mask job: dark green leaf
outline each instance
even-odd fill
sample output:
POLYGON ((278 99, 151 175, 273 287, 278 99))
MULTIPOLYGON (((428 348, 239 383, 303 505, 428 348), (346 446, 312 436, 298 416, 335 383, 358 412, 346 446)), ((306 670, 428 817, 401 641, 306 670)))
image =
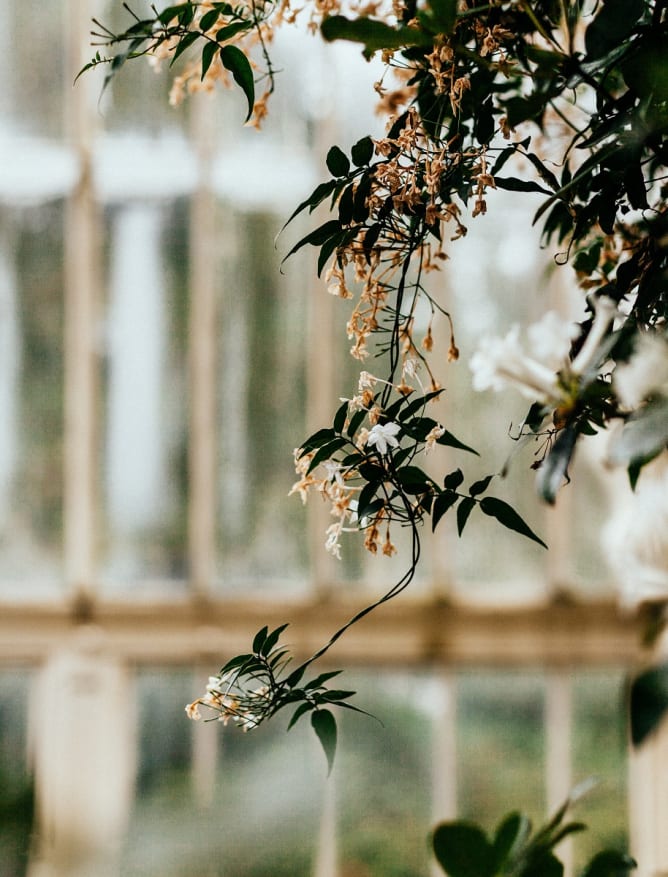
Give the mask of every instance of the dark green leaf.
POLYGON ((308 244, 315 246, 320 246, 334 235, 341 231, 341 223, 337 220, 329 220, 308 234, 292 247, 283 260, 284 261, 304 246, 308 244))
POLYGON ((412 494, 420 494, 430 490, 430 478, 418 467, 409 465, 398 469, 396 472, 396 479, 405 493, 412 494))
POLYGON ((491 877, 494 873, 494 851, 485 833, 476 825, 462 821, 441 824, 435 829, 432 842, 436 859, 449 877, 491 877))
POLYGON ((299 681, 301 681, 306 670, 306 666, 302 665, 294 670, 290 675, 286 678, 285 683, 288 688, 292 688, 297 685, 299 681))
POLYGON ((319 447, 335 438, 336 434, 335 430, 331 428, 322 428, 312 435, 302 444, 301 451, 302 451, 301 456, 319 447))
POLYGON ((643 465, 656 457, 668 445, 668 399, 657 399, 648 403, 626 421, 622 429, 611 440, 608 453, 610 461, 616 465, 632 466, 643 465))
POLYGON ((479 456, 478 452, 470 446, 466 445, 456 438, 453 434, 446 430, 437 440, 437 444, 443 445, 468 452, 473 454, 479 456))
POLYGON ((632 31, 644 11, 645 5, 644 0, 608 0, 598 7, 599 11, 585 32, 585 45, 589 59, 595 59, 604 56, 609 51, 619 46, 632 31))
POLYGON ((514 858, 525 843, 531 831, 531 822, 525 815, 519 812, 511 812, 505 816, 497 829, 494 840, 495 872, 506 872, 511 870, 503 866, 514 858))
POLYGON ((368 514, 368 510, 375 497, 380 485, 379 483, 369 483, 364 486, 359 496, 358 503, 358 518, 360 521, 368 514))
POLYGON ((199 22, 199 27, 201 31, 205 32, 209 30, 213 27, 220 16, 220 13, 218 9, 214 8, 202 16, 199 22))
POLYGON ((253 73, 249 62, 244 53, 237 46, 228 44, 221 47, 220 52, 220 56, 224 67, 231 72, 236 83, 240 86, 246 97, 248 104, 248 111, 245 121, 248 121, 253 111, 255 99, 255 90, 253 73))
POLYGON ((170 62, 170 66, 177 60, 179 56, 191 46, 201 35, 197 32, 193 31, 186 34, 181 38, 175 50, 170 62))
POLYGON ((324 19, 321 26, 321 32, 325 40, 330 41, 341 39, 362 43, 365 47, 364 53, 368 58, 377 50, 398 48, 414 45, 428 45, 432 43, 430 37, 416 28, 402 27, 394 28, 382 22, 363 17, 352 20, 342 15, 334 15, 324 19))
POLYGON ((460 496, 453 491, 447 490, 437 495, 433 503, 432 510, 432 531, 434 531, 440 520, 447 511, 456 503, 460 496))
POLYGON ((346 420, 348 413, 348 402, 346 399, 337 410, 333 422, 333 426, 336 433, 342 433, 344 429, 346 420))
POLYGON ((444 487, 448 489, 455 490, 464 482, 464 476, 462 470, 459 468, 445 476, 444 481, 444 487))
POLYGON ((434 20, 442 33, 450 34, 453 30, 457 14, 457 0, 430 0, 429 5, 433 15, 434 20))
POLYGON ((511 191, 528 192, 537 192, 545 194, 551 194, 549 190, 541 186, 534 181, 515 178, 511 178, 495 177, 495 181, 497 188, 511 191))
POLYGON ((307 470, 307 474, 314 470, 320 463, 331 458, 333 454, 347 443, 346 439, 342 437, 336 437, 330 442, 320 447, 316 452, 310 462, 307 470))
POLYGON ((335 718, 329 710, 325 709, 316 709, 311 716, 311 723, 322 746, 326 756, 328 765, 328 773, 331 773, 335 756, 337 741, 337 731, 335 718))
POLYGON ((593 857, 582 872, 581 877, 622 877, 630 871, 637 867, 636 862, 629 856, 614 850, 602 850, 593 857))
POLYGON ((338 184, 338 180, 329 180, 318 185, 308 198, 301 202, 291 215, 283 227, 284 228, 301 212, 308 207, 310 213, 334 191, 338 184))
POLYGON ((668 710, 668 662, 640 673, 632 682, 630 692, 630 709, 631 735, 633 744, 637 746, 644 742, 659 726, 668 710))
POLYGON ((338 670, 334 671, 328 671, 319 675, 304 685, 304 690, 311 690, 320 688, 327 681, 341 674, 342 670, 338 670))
POLYGON ((287 730, 290 730, 303 715, 308 712, 314 709, 314 706, 309 702, 305 702, 300 705, 295 711, 292 716, 287 726, 287 730))
POLYGON ((358 167, 367 166, 373 157, 374 147, 372 139, 368 136, 361 139, 354 144, 351 151, 352 162, 358 167))
POLYGON ((262 629, 257 632, 253 640, 252 647, 252 651, 256 654, 260 652, 268 633, 268 626, 264 626, 262 629))
POLYGON ((506 502, 497 498, 488 496, 483 498, 480 502, 480 509, 487 515, 493 517, 506 527, 536 542, 547 549, 547 546, 528 526, 516 511, 506 502))
POLYGON ((202 51, 201 81, 203 80, 219 48, 217 44, 215 43, 208 42, 202 51))
POLYGON ((573 425, 562 430, 555 442, 552 449, 543 462, 538 472, 537 486, 539 495, 550 504, 554 503, 556 495, 564 480, 568 478, 567 470, 575 449, 577 434, 573 425))
POLYGON ((347 435, 352 438, 353 438, 359 427, 367 416, 367 411, 363 410, 356 411, 351 418, 347 431, 347 435))
POLYGON ((241 21, 237 21, 220 28, 216 33, 216 41, 219 43, 232 38, 239 33, 250 29, 252 26, 250 22, 241 21))
POLYGON ((464 497, 461 501, 457 508, 457 527, 459 536, 461 536, 471 512, 476 504, 475 499, 468 497, 464 497))
POLYGON ((266 637, 265 641, 260 650, 263 656, 268 656, 278 641, 283 631, 287 628, 288 624, 284 623, 274 630, 266 637))
POLYGON ((495 475, 489 475, 475 482, 470 486, 469 491, 470 496, 477 496, 485 491, 489 485, 494 476, 495 475))
POLYGON ((336 177, 346 176, 350 170, 350 162, 348 158, 342 150, 338 146, 334 145, 329 150, 326 157, 326 164, 331 174, 336 177))

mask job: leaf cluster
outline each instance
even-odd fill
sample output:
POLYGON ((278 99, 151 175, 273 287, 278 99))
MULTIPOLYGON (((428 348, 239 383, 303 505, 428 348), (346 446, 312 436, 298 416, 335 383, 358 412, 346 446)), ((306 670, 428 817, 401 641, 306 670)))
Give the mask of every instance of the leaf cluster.
MULTIPOLYGON (((562 877, 565 867, 554 850, 563 839, 586 828, 582 822, 564 820, 571 801, 567 801, 545 825, 532 832, 531 821, 522 813, 515 811, 506 815, 490 838, 478 824, 465 821, 444 822, 437 826, 432 835, 433 851, 440 866, 449 877, 518 877, 562 877)), ((622 877, 636 867, 635 863, 628 855, 607 848, 596 854, 581 873, 581 877, 622 877)))

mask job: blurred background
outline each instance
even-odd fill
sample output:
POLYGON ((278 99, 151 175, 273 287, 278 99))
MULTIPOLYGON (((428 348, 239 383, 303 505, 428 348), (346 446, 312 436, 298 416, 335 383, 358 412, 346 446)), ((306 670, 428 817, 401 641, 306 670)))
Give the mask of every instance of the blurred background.
MULTIPOLYGON (((278 234, 294 207, 327 175, 323 155, 334 142, 346 150, 361 136, 381 133, 371 85, 378 72, 351 46, 326 46, 297 30, 283 33, 274 48, 279 85, 262 133, 243 127, 244 98, 239 94, 192 95, 178 109, 168 106, 171 71, 154 72, 143 59, 129 64, 103 94, 100 69, 73 84, 76 73, 93 54, 89 34, 93 15, 117 29, 131 22, 119 0, 0 0, 0 667, 0 877, 312 877, 425 877, 433 873, 426 838, 435 821, 459 815, 493 827, 509 809, 520 808, 538 821, 588 775, 601 780, 575 814, 593 826, 565 854, 575 867, 603 843, 624 849, 629 837, 624 679, 639 655, 638 619, 619 607, 599 537, 622 485, 604 470, 597 440, 579 456, 575 481, 549 513, 533 498, 532 447, 513 463, 513 477, 494 492, 513 503, 552 547, 549 553, 485 520, 472 521, 460 542, 447 520, 426 546, 426 560, 410 593, 351 631, 331 657, 362 705, 381 721, 346 714, 333 776, 307 726, 286 734, 280 720, 247 736, 216 724, 188 723, 183 709, 227 658, 245 649, 257 628, 291 621, 285 639, 304 657, 364 603, 383 592, 403 570, 408 557, 368 559, 353 537, 339 562, 324 553, 327 509, 286 497, 293 482, 292 451, 308 433, 329 422, 340 396, 352 396, 358 380, 345 335, 348 304, 328 296, 306 251, 279 263, 306 224, 278 234)), ((480 335, 530 322, 550 307, 580 318, 583 305, 549 255, 541 253, 530 219, 500 193, 433 281, 453 317, 462 361, 447 365, 447 326, 441 326, 443 400, 439 416, 482 454, 482 463, 444 454, 433 465, 462 465, 470 479, 500 469, 515 446, 510 438, 525 414, 522 399, 472 395, 467 362, 480 335)))

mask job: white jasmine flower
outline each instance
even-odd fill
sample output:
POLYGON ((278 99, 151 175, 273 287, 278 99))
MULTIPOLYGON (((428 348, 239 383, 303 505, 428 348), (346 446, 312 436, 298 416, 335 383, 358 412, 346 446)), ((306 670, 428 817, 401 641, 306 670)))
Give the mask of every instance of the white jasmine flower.
POLYGON ((573 375, 583 375, 590 369, 599 365, 596 360, 600 345, 616 315, 618 311, 616 303, 609 296, 601 296, 593 299, 593 305, 595 314, 593 323, 585 341, 572 363, 570 369, 573 375))
POLYGON ((388 447, 398 447, 399 443, 396 436, 400 431, 401 427, 393 422, 385 424, 377 424, 373 426, 368 435, 366 444, 376 447, 379 453, 385 455, 388 451, 388 447))
POLYGON ((327 480, 331 482, 335 482, 339 487, 344 488, 345 486, 341 467, 339 463, 332 460, 328 460, 323 463, 327 473, 327 480))
MULTIPOLYGON (((473 389, 480 391, 490 389, 498 391, 511 386, 517 388, 526 398, 546 402, 560 398, 560 389, 554 369, 540 361, 526 355, 522 349, 519 336, 519 326, 514 325, 503 338, 485 338, 471 359, 470 366, 473 373, 473 389)), ((553 343, 550 347, 550 355, 554 349, 553 343)))
POLYGON ((571 344, 579 332, 576 323, 567 322, 554 311, 549 311, 537 322, 531 325, 527 330, 527 336, 532 356, 540 362, 555 372, 562 368, 568 357, 571 344))
POLYGON ((633 354, 627 363, 619 364, 614 371, 613 384, 618 400, 625 409, 632 410, 636 408, 652 395, 661 395, 668 396, 668 340, 662 335, 655 333, 642 333, 637 336, 633 354))

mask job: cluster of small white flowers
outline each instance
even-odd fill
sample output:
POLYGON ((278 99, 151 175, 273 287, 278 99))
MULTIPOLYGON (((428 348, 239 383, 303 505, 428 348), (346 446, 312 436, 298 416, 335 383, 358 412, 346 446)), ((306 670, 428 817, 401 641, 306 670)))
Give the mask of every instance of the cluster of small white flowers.
POLYGON ((186 714, 191 720, 200 721, 202 717, 199 707, 203 706, 219 713, 218 720, 227 725, 230 720, 245 731, 253 729, 260 723, 263 709, 266 705, 269 692, 267 687, 263 686, 242 695, 233 692, 237 679, 235 673, 227 673, 221 676, 210 676, 206 687, 205 694, 185 707, 186 714))

